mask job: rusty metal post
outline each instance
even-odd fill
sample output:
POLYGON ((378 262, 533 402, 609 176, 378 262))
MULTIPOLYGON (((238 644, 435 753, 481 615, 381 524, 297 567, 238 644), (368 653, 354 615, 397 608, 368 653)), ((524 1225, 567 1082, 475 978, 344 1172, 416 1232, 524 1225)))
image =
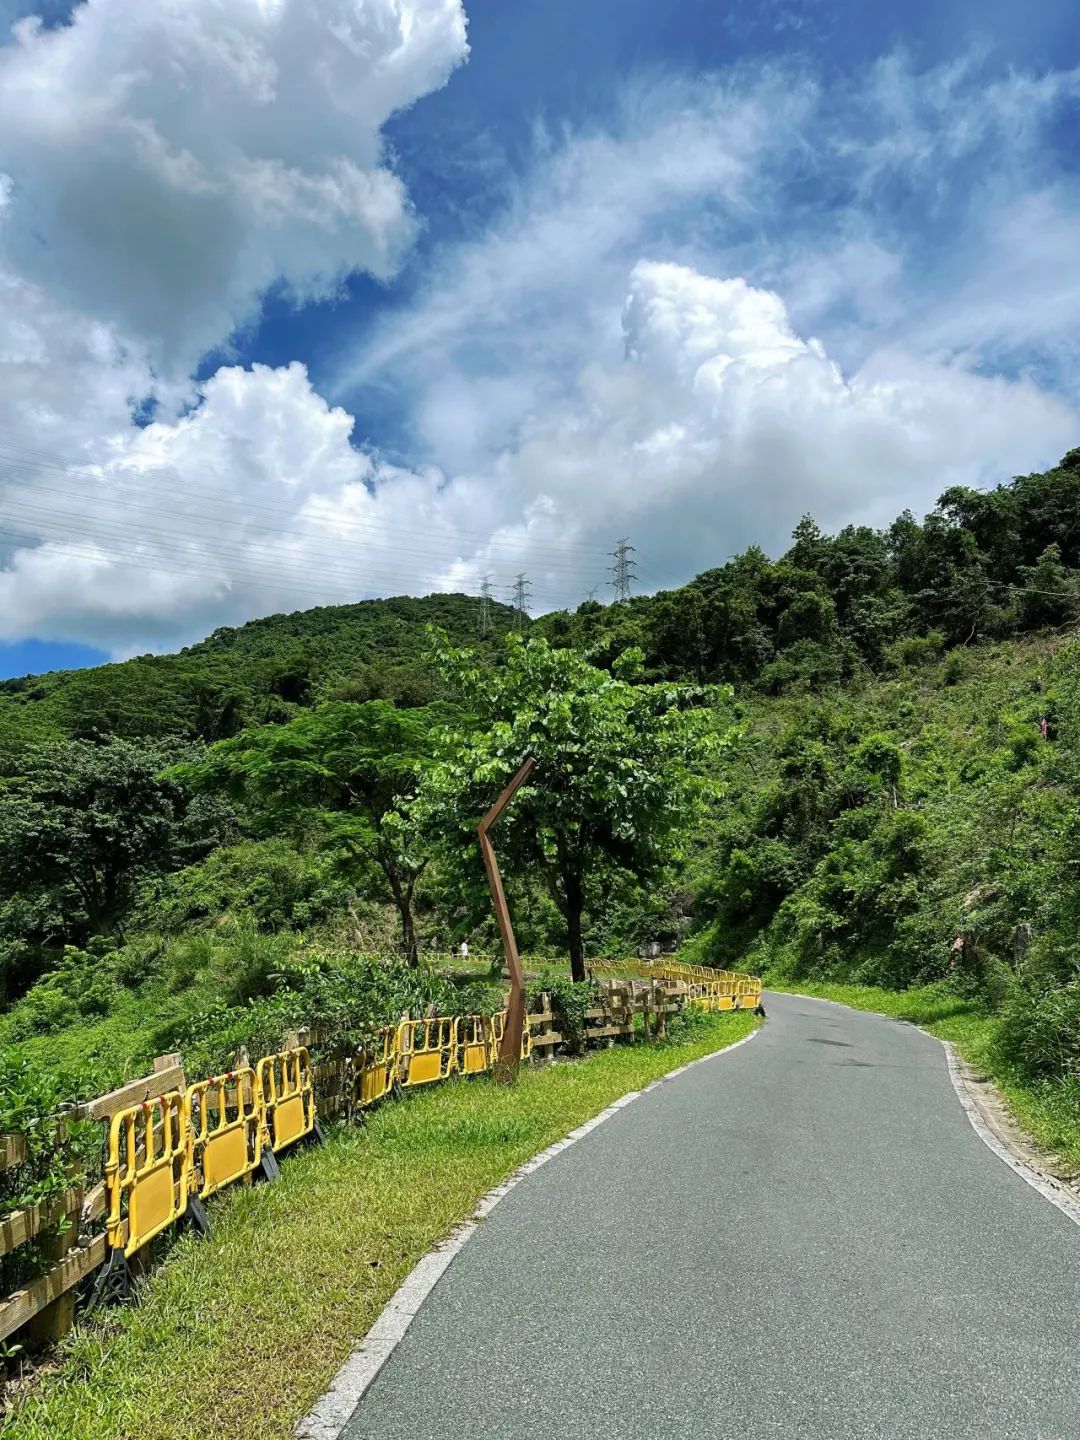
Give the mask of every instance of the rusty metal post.
POLYGON ((511 982, 506 1021, 495 1068, 495 1078, 500 1083, 512 1083, 519 1065, 525 1017, 524 978, 503 885, 489 833, 515 793, 527 779, 534 766, 534 761, 530 756, 523 764, 478 825, 478 839, 493 900, 511 982))

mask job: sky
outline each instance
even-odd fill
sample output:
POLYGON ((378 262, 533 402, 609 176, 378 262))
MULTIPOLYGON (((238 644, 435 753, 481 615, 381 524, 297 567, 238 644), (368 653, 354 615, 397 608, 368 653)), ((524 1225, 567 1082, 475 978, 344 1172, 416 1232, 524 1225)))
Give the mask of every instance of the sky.
POLYGON ((169 650, 255 616, 382 595, 491 587, 500 599, 527 574, 534 612, 610 595, 611 550, 624 535, 634 545, 639 590, 676 585, 753 543, 779 554, 802 513, 831 528, 926 512, 949 484, 987 486, 1049 465, 1080 441, 1080 12, 1071 0, 882 0, 874 6, 832 0, 206 0, 0 0, 0 676, 169 650))

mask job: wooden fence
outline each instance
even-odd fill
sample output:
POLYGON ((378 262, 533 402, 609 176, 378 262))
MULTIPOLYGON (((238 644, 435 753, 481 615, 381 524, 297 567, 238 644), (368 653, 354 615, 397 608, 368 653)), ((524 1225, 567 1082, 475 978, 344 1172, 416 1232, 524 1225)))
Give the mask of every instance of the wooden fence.
MULTIPOLYGON (((24 1209, 0 1219, 0 1257, 34 1241, 42 1248, 46 1271, 0 1302, 0 1343, 18 1334, 19 1343, 32 1346, 59 1338, 73 1323, 78 1291, 101 1266, 117 1261, 143 1268, 150 1252, 123 1212, 117 1170, 123 1168, 125 1147, 116 1140, 122 1125, 141 1120, 140 1139, 130 1139, 128 1198, 146 1176, 148 1196, 153 1181, 155 1204, 166 1222, 200 1208, 197 1189, 198 1165, 189 1128, 182 1162, 191 1172, 180 1187, 155 1177, 154 1108, 178 1104, 190 1117, 192 1097, 207 1085, 188 1086, 180 1054, 158 1057, 151 1073, 65 1112, 72 1118, 102 1124, 106 1179, 73 1175, 70 1188, 52 1201, 24 1209)), ((449 1020, 431 1017, 418 1021, 406 1017, 382 1034, 394 1039, 370 1041, 359 1051, 341 1035, 317 1026, 288 1035, 284 1056, 302 1056, 315 1101, 307 1122, 285 1144, 316 1129, 313 1116, 351 1120, 358 1110, 392 1091, 455 1073, 469 1074, 492 1068, 497 1047, 496 1017, 449 1020), (435 1064, 421 1067, 418 1045, 435 1064), (438 1052, 450 1050, 442 1064, 438 1052), (473 1025, 468 1035, 459 1025, 473 1025)), ((597 980, 601 998, 584 1012, 580 1046, 592 1047, 663 1036, 670 1018, 688 1003, 709 1004, 699 984, 668 978, 637 979, 606 977, 597 980)), ((569 1039, 557 1030, 548 997, 529 1015, 523 1055, 542 1061, 551 1060, 569 1039)), ((276 1173, 274 1134, 264 1115, 254 1161, 236 1177, 251 1183, 258 1168, 269 1178, 276 1173)), ((0 1135, 0 1171, 24 1164, 28 1153, 22 1135, 0 1135)), ((233 1084, 235 1096, 252 1088, 240 1075, 254 1075, 247 1054, 241 1054, 234 1073, 211 1082, 233 1084)), ((164 1225, 147 1232, 147 1241, 164 1225)))

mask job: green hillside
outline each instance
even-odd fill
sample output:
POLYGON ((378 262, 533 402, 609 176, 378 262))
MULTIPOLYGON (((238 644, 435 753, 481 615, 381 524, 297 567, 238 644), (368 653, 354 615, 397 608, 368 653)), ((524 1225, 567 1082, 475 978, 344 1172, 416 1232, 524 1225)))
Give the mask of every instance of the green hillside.
MULTIPOLYGON (((1053 468, 980 492, 951 489, 922 523, 905 514, 884 531, 852 526, 831 537, 804 518, 787 553, 774 560, 754 548, 675 590, 605 608, 592 603, 536 619, 523 652, 504 640, 513 612, 496 607, 496 634, 477 640, 478 601, 462 595, 378 601, 276 616, 215 634, 179 654, 8 682, 0 694, 0 1042, 9 1061, 82 1067, 84 1086, 132 1072, 157 1050, 179 1046, 208 1067, 245 1045, 270 1044, 286 1024, 315 1012, 378 1015, 410 1002, 455 1004, 436 976, 376 963, 394 955, 445 955, 465 937, 475 952, 497 948, 470 828, 482 806, 519 760, 522 734, 567 746, 549 810, 576 792, 588 811, 572 843, 605 848, 604 866, 574 884, 582 936, 571 935, 557 874, 570 831, 509 832, 507 878, 521 944, 529 955, 626 953, 655 940, 712 964, 758 968, 777 979, 930 987, 942 1005, 982 1015, 993 1033, 996 1072, 1044 1090, 1057 1117, 1080 1102, 1080 900, 1075 863, 1080 844, 1080 450, 1053 468), (664 830, 662 854, 625 795, 671 737, 656 718, 707 708, 712 735, 698 746, 685 824, 664 830)), ((670 794, 654 787, 656 813, 671 811, 670 794)))
MULTIPOLYGON (((18 755, 27 745, 55 739, 117 735, 128 739, 173 736, 209 742, 237 733, 244 725, 285 721, 300 710, 329 697, 360 701, 381 696, 407 706, 427 703, 436 694, 437 682, 429 661, 425 625, 438 624, 456 643, 476 643, 480 602, 468 596, 439 594, 422 598, 402 597, 268 616, 239 627, 219 629, 205 640, 173 655, 148 655, 106 666, 0 681, 0 772, 14 768, 18 755)), ((510 628, 513 611, 491 601, 492 640, 510 628)))

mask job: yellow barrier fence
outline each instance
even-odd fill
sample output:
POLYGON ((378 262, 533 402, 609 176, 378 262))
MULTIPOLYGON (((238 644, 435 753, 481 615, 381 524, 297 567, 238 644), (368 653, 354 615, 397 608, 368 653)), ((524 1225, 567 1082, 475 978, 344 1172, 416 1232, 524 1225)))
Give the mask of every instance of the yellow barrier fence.
POLYGON ((747 1009, 756 1009, 761 1006, 762 986, 760 978, 743 973, 717 969, 670 960, 651 962, 639 961, 613 962, 591 962, 588 968, 594 976, 620 976, 635 975, 643 978, 671 980, 691 987, 690 1002, 702 1008, 720 1011, 747 1009))
MULTIPOLYGON (((250 1179, 258 1168, 274 1170, 271 1156, 317 1131, 314 1071, 307 1046, 297 1045, 230 1072, 187 1086, 178 1062, 160 1075, 161 1093, 136 1101, 126 1092, 158 1083, 157 1073, 87 1105, 92 1117, 110 1120, 104 1180, 94 1214, 104 1213, 105 1235, 86 1242, 93 1265, 112 1252, 104 1271, 141 1250, 168 1227, 190 1213, 205 1230, 206 1218, 199 1202, 230 1184, 250 1179)), ((348 1111, 371 1106, 394 1090, 431 1084, 455 1074, 477 1075, 494 1068, 505 1030, 506 1010, 489 1016, 429 1017, 386 1026, 342 1062, 348 1111)), ((758 978, 666 961, 657 964, 595 962, 589 967, 595 975, 641 974, 652 980, 676 980, 687 987, 680 999, 710 1009, 752 1008, 760 1004, 761 988, 758 978)), ((529 1059, 535 1042, 543 1052, 562 1040, 550 1030, 550 1010, 526 1020, 520 1058, 529 1059), (531 1023, 544 1032, 533 1037, 531 1023)))
POLYGON ((275 1152, 285 1148, 313 1131, 316 1122, 313 1075, 309 1053, 306 1047, 300 1046, 261 1059, 256 1068, 257 1086, 262 1108, 263 1144, 269 1144, 275 1152))
MULTIPOLYGON (((491 1052, 491 1064, 495 1062, 503 1037, 507 1013, 504 1009, 488 1018, 491 1052)), ((527 1015, 522 1034, 521 1059, 526 1059, 530 1057, 532 1052, 532 1039, 527 1015)))
POLYGON ((459 1018, 457 1022, 457 1044, 456 1069, 463 1075, 481 1073, 492 1067, 497 1051, 497 1046, 493 1049, 493 1033, 488 1017, 475 1015, 459 1018))
POLYGON ((355 1108, 362 1108, 376 1102, 392 1090, 399 1064, 399 1054, 397 1046, 398 1026, 388 1026, 379 1032, 373 1041, 355 1054, 353 1058, 353 1104, 355 1108))
POLYGON ((400 1061, 400 1083, 407 1088, 443 1080, 456 1068, 456 1020, 448 1017, 434 1017, 425 1019, 403 1021, 399 1027, 397 1044, 400 1061))
POLYGON ((185 1096, 185 1108, 192 1141, 193 1192, 203 1199, 227 1185, 246 1177, 259 1166, 262 1154, 264 1121, 262 1098, 255 1069, 248 1067, 189 1086, 185 1096))
POLYGON ((187 1211, 191 1168, 191 1137, 184 1096, 178 1090, 123 1110, 111 1119, 105 1175, 108 1207, 106 1229, 110 1246, 131 1256, 187 1211))

